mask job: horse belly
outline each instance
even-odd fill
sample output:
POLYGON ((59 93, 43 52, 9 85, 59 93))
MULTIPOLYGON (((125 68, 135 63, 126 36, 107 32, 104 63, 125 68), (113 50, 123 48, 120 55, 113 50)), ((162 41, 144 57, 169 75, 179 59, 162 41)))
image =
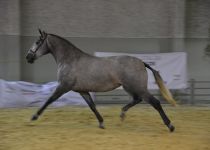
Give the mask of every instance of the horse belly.
POLYGON ((74 87, 73 86, 73 90, 77 91, 96 92, 103 92, 110 91, 122 85, 120 83, 116 78, 114 78, 109 75, 94 75, 90 76, 87 75, 86 77, 78 79, 74 87))
POLYGON ((103 92, 110 91, 119 87, 120 86, 122 85, 118 83, 119 84, 115 83, 117 84, 109 83, 96 83, 98 84, 92 83, 85 84, 79 83, 81 84, 76 84, 73 88, 72 90, 74 91, 81 92, 103 92))

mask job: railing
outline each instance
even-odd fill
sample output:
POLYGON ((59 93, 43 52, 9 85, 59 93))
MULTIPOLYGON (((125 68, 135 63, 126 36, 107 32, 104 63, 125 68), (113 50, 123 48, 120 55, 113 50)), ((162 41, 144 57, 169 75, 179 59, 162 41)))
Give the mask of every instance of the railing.
MULTIPOLYGON (((210 104, 210 81, 197 81, 193 79, 192 79, 188 81, 188 88, 183 90, 172 90, 172 93, 174 97, 178 102, 180 104, 188 104, 192 105, 201 104, 210 104)), ((127 103, 132 100, 132 96, 131 98, 125 91, 121 90, 114 90, 114 91, 106 93, 102 93, 96 94, 95 102, 99 104, 123 104, 127 103)), ((160 94, 158 90, 152 90, 151 93, 159 99, 160 99, 161 103, 165 103, 165 102, 160 94)))
POLYGON ((192 78, 189 82, 189 95, 187 96, 191 96, 190 97, 188 101, 188 104, 206 104, 206 103, 210 104, 210 81, 197 81, 193 79, 192 78))

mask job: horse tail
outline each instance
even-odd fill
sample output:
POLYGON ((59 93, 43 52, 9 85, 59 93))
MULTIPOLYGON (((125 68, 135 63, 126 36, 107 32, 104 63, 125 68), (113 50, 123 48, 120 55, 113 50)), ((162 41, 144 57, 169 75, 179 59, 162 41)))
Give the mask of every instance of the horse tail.
POLYGON ((166 100, 174 106, 176 106, 176 102, 173 97, 171 93, 168 89, 164 84, 164 82, 158 71, 154 70, 152 67, 145 63, 144 62, 145 67, 151 70, 155 78, 157 84, 160 90, 162 95, 165 99, 166 100))

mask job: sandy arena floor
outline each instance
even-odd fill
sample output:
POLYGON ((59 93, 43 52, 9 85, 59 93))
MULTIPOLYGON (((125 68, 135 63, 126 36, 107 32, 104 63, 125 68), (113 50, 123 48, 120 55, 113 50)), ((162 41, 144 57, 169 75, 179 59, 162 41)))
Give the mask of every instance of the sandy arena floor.
POLYGON ((92 112, 87 107, 74 107, 52 108, 48 109, 38 121, 34 122, 29 121, 31 116, 38 108, 12 109, 0 109, 0 150, 80 150, 158 150, 210 150, 210 107, 195 107, 183 106, 175 107, 163 106, 176 128, 175 133, 170 133, 160 118, 158 113, 152 108, 145 105, 140 105, 130 110, 127 114, 126 120, 122 123, 121 123, 119 116, 121 106, 98 106, 98 109, 104 117, 106 129, 98 129, 98 124, 92 112))

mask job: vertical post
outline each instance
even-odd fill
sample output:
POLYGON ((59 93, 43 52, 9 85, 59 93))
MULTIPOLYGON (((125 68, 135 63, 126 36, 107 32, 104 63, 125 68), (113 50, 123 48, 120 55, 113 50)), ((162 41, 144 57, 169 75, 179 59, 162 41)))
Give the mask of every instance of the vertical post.
POLYGON ((195 101, 194 102, 195 98, 195 81, 196 80, 192 79, 190 81, 190 101, 189 101, 191 105, 194 105, 195 101))
POLYGON ((171 50, 175 52, 179 51, 181 50, 182 52, 185 48, 185 42, 184 37, 185 37, 186 15, 185 17, 186 9, 186 0, 177 0, 179 1, 174 1, 170 4, 171 6, 170 13, 171 11, 172 16, 170 20, 170 27, 171 31, 170 31, 172 35, 171 36, 173 37, 171 41, 171 50))

